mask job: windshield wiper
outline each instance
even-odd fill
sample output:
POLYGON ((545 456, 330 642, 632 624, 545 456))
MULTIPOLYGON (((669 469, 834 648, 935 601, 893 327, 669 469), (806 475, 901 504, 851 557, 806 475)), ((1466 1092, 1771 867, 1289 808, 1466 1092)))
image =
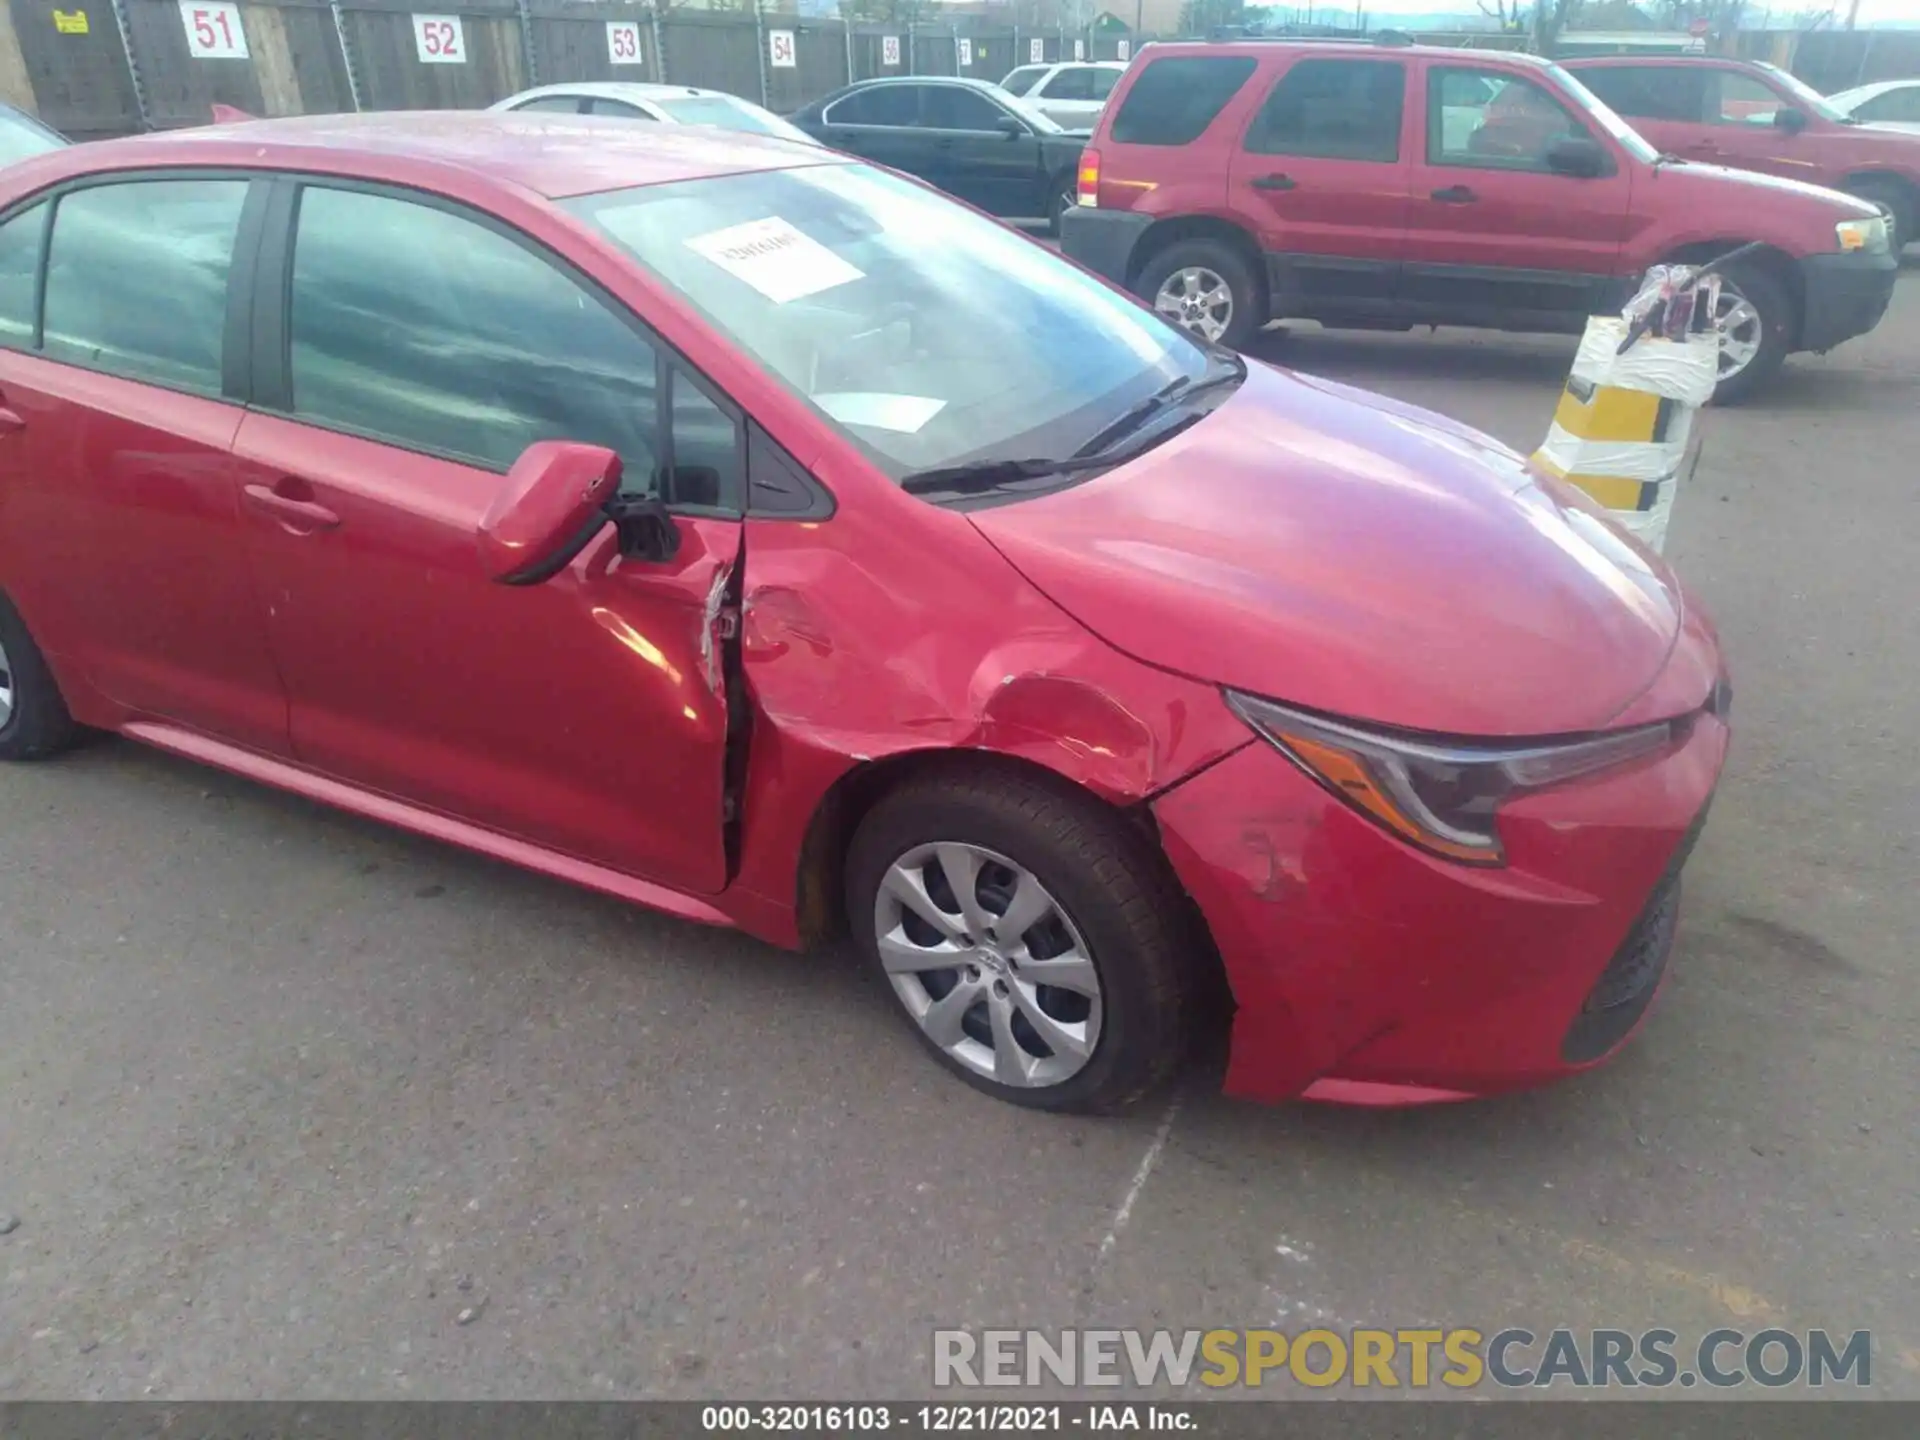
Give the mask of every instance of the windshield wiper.
POLYGON ((1178 377, 1124 411, 1100 430, 1076 452, 1077 457, 1096 454, 1138 429, 1156 415, 1170 407, 1205 392, 1244 380, 1247 370, 1245 360, 1229 352, 1225 357, 1229 363, 1223 370, 1196 380, 1183 376, 1178 377))
POLYGON ((1038 479, 1089 469, 1110 467, 1118 462, 1111 455, 985 460, 909 473, 899 483, 907 493, 920 494, 941 492, 962 493, 981 493, 1023 480, 1038 479))

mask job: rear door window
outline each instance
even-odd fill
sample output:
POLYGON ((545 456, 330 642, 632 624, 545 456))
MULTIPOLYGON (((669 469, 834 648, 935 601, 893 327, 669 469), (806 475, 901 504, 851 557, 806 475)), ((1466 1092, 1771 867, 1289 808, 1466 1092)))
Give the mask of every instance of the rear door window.
POLYGON ((228 278, 248 184, 247 180, 146 180, 102 185, 71 192, 58 200, 49 249, 45 297, 44 352, 49 358, 186 391, 220 394, 228 278))
POLYGON ((1178 147, 1192 142, 1200 136, 1253 75, 1257 61, 1247 56, 1162 57, 1149 63, 1131 85, 1113 121, 1110 134, 1115 143, 1178 147))
POLYGON ((585 109, 587 102, 579 96, 541 96, 513 107, 518 112, 579 114, 585 109))
POLYGON ((1093 100, 1093 72, 1085 68, 1075 67, 1060 71, 1040 89, 1039 98, 1046 100, 1093 100))
POLYGON ((914 126, 917 119, 919 86, 892 84, 854 92, 828 106, 823 115, 823 122, 830 125, 914 126))
POLYGON ((653 121, 656 117, 639 107, 628 103, 603 97, 594 97, 588 103, 588 114, 653 121))
POLYGON ((1091 98, 1097 101, 1105 101, 1124 73, 1125 70, 1101 68, 1095 68, 1090 71, 1091 98))
POLYGON ((1399 62, 1341 59, 1307 59, 1296 62, 1276 83, 1248 131, 1244 148, 1255 153, 1376 162, 1398 161, 1406 82, 1406 67, 1399 62))
POLYGON ((1009 74, 1001 83, 1002 88, 1017 96, 1025 96, 1040 77, 1044 75, 1050 67, 1044 66, 1030 66, 1017 69, 1009 74))

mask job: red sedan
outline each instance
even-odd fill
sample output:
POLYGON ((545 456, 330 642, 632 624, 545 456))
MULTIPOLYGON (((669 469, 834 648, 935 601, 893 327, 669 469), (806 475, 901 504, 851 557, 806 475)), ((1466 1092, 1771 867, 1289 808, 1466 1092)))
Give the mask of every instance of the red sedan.
POLYGON ((546 115, 388 115, 259 122, 77 148, 25 162, 0 179, 0 758, 51 756, 83 726, 109 731, 666 911, 797 948, 848 929, 939 1061, 990 1094, 1047 1109, 1117 1109, 1171 1077, 1221 980, 1235 999, 1229 1092, 1405 1104, 1543 1082, 1601 1060, 1637 1026, 1659 986, 1674 930, 1679 872, 1723 763, 1728 693, 1713 630, 1664 565, 1510 450, 1433 415, 1215 351, 1022 236, 888 172, 779 140, 546 115))

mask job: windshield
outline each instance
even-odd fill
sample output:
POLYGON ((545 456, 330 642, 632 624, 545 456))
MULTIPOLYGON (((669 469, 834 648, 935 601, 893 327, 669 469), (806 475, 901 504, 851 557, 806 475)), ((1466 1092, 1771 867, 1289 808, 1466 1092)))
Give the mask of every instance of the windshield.
POLYGON ((1852 123, 1849 117, 1830 103, 1828 99, 1786 70, 1767 62, 1756 62, 1776 84, 1800 104, 1825 119, 1839 123, 1852 123))
POLYGON ((1178 380, 1199 380, 1209 368, 1209 353, 1190 336, 999 223, 952 204, 907 180, 857 164, 829 164, 628 189, 565 201, 686 298, 725 338, 788 386, 896 480, 914 472, 985 460, 1069 455, 1142 400, 1178 380))
POLYGON ((0 109, 0 164, 9 164, 65 147, 68 143, 63 137, 28 117, 8 109, 0 109))
POLYGON ((1650 164, 1659 158, 1659 151, 1571 73, 1556 65, 1547 65, 1546 69, 1574 101, 1584 109, 1619 143, 1637 159, 1650 164))
POLYGON ((812 137, 779 117, 749 105, 725 97, 709 96, 674 99, 657 99, 652 102, 670 118, 681 123, 710 125, 715 127, 768 135, 814 144, 812 137))

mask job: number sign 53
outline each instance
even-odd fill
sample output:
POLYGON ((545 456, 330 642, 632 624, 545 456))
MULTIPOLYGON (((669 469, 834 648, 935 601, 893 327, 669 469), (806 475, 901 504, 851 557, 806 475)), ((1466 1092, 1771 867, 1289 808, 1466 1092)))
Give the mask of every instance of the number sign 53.
POLYGON ((416 42, 417 57, 421 63, 463 64, 466 58, 462 20, 457 16, 415 14, 411 16, 416 42))
POLYGON ((238 5, 217 0, 178 0, 189 53, 193 58, 250 58, 238 5))

